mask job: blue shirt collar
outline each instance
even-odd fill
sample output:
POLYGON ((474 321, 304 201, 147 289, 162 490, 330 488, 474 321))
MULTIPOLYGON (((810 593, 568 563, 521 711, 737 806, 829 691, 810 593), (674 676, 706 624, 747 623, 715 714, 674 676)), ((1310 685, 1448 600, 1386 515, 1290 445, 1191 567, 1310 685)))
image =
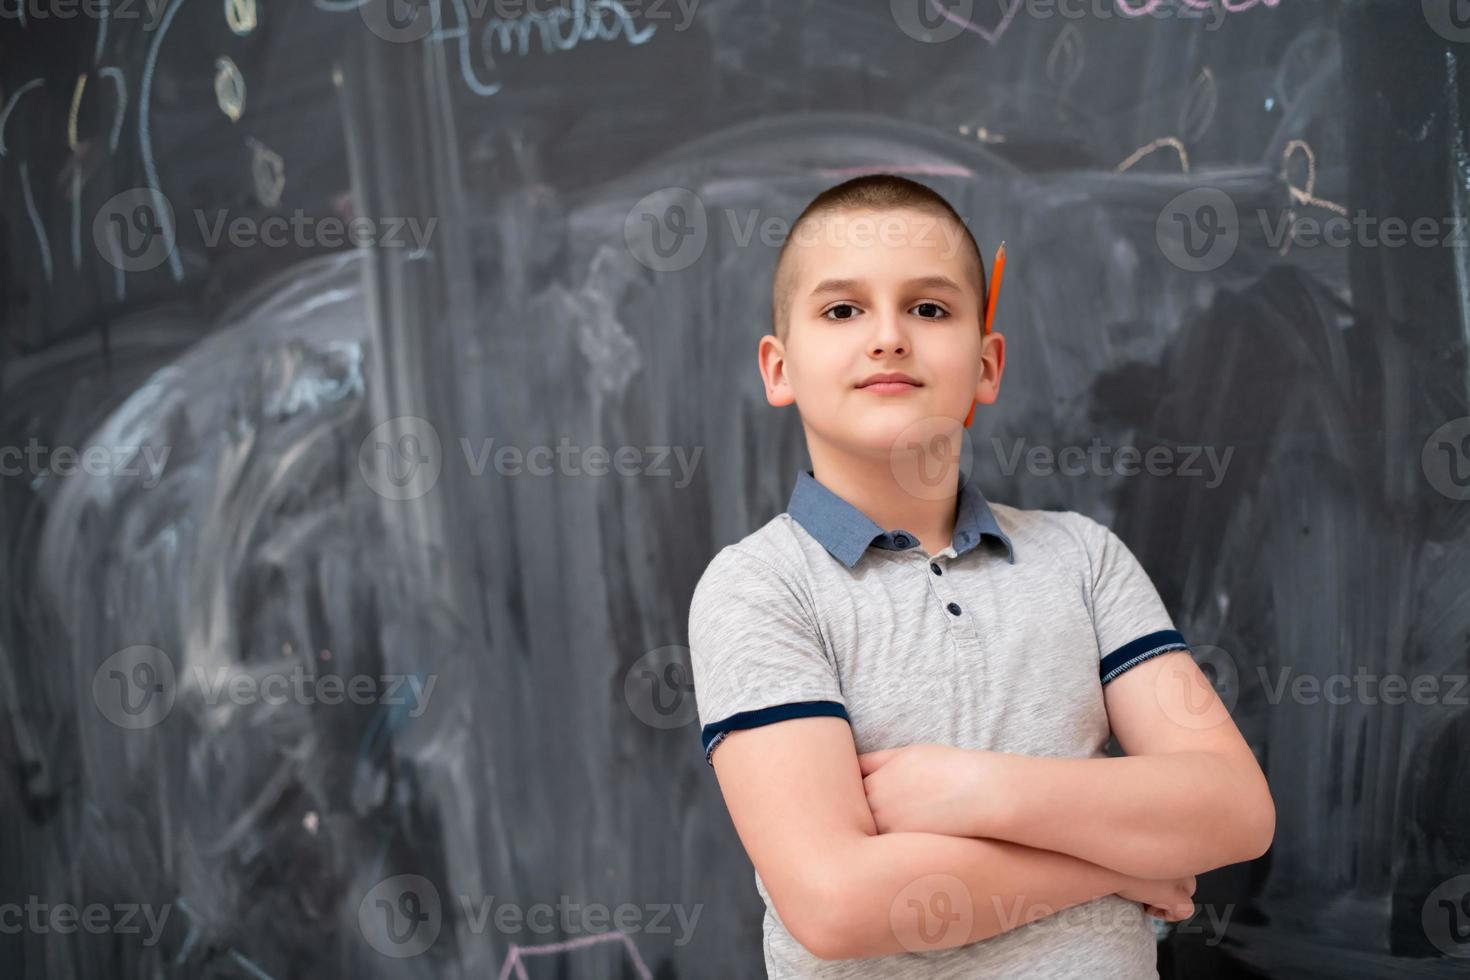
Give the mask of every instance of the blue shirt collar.
MULTIPOLYGON (((900 528, 888 533, 860 510, 816 480, 812 471, 803 469, 798 471, 787 509, 788 514, 850 570, 871 544, 890 551, 918 546, 918 537, 900 528)), ((1015 564, 1014 549, 1009 538, 1001 529, 979 487, 964 482, 959 488, 957 517, 952 544, 958 557, 977 546, 983 536, 995 537, 1006 545, 1009 563, 1015 564)))

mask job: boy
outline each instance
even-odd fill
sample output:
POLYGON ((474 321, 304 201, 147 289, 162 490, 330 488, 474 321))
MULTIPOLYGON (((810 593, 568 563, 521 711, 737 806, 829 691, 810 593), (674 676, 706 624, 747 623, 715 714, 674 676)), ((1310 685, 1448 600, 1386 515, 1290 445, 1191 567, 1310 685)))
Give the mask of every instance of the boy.
POLYGON ((1173 922, 1191 916, 1196 873, 1264 854, 1274 833, 1274 808, 1264 775, 1131 552, 1111 531, 1082 514, 995 505, 959 477, 959 431, 977 405, 995 402, 1004 363, 1004 338, 981 330, 986 273, 974 240, 946 200, 923 185, 891 174, 852 179, 819 195, 797 219, 778 258, 773 291, 773 333, 759 341, 759 365, 771 406, 798 405, 813 469, 798 471, 787 511, 713 557, 690 600, 689 643, 704 747, 765 901, 764 956, 770 977, 1157 977, 1153 915, 1173 922), (1105 755, 1110 730, 1127 756, 1105 755))

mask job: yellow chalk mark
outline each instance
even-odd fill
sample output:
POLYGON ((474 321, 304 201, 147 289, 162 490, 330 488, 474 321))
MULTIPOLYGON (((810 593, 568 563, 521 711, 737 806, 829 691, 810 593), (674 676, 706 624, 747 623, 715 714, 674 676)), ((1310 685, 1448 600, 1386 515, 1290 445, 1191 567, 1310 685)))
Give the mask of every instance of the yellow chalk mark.
POLYGON ((68 146, 74 151, 78 148, 78 140, 77 123, 80 103, 87 79, 87 73, 82 73, 77 80, 70 106, 68 117, 68 146))
POLYGON ((1177 138, 1170 136, 1155 140, 1138 149, 1115 168, 1115 172, 1124 172, 1146 156, 1158 150, 1166 147, 1174 149, 1177 153, 1182 172, 1188 173, 1190 169, 1188 154, 1182 142, 1177 138))
MULTIPOLYGON (((1346 217, 1347 209, 1341 204, 1315 196, 1316 169, 1315 154, 1309 144, 1302 140, 1295 139, 1288 142, 1284 148, 1282 156, 1281 175, 1287 183, 1290 196, 1295 203, 1304 206, 1316 206, 1346 217), (1302 189, 1291 183, 1289 168, 1294 154, 1300 151, 1306 162, 1306 186, 1302 189)), ((1284 256, 1290 249, 1294 237, 1290 232, 1286 235, 1278 253, 1284 256)), ((1288 216, 1294 229, 1296 218, 1295 209, 1288 209, 1288 216)))

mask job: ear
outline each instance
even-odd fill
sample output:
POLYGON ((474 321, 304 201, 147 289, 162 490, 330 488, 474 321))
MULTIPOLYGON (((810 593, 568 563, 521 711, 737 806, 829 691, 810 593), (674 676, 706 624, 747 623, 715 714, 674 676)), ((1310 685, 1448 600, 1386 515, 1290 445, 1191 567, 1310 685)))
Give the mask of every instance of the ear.
POLYGON ((1002 334, 993 331, 983 337, 981 354, 982 374, 975 390, 974 400, 983 404, 992 404, 997 400, 1005 359, 1005 340, 1002 334))
POLYGON ((795 400, 785 369, 785 359, 784 344, 772 333, 761 338, 758 348, 758 365, 762 376, 768 402, 771 406, 780 407, 793 404, 795 400))

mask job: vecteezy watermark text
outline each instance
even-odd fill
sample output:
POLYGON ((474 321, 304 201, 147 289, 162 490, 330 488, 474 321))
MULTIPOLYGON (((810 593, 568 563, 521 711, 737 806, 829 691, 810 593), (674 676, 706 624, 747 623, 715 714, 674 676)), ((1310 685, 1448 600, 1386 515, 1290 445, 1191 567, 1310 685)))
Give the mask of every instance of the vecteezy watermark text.
POLYGON ((145 922, 149 930, 141 942, 149 948, 158 943, 171 909, 170 905, 155 906, 145 903, 88 903, 80 906, 66 902, 47 902, 32 893, 25 903, 0 903, 0 934, 17 934, 22 932, 70 934, 79 930, 93 934, 137 935, 145 922))
POLYGON ((171 450, 169 446, 155 447, 151 445, 109 446, 94 444, 81 449, 68 445, 48 446, 33 437, 23 446, 0 446, 0 476, 69 477, 79 472, 92 476, 144 477, 140 485, 147 489, 157 487, 171 450))
POLYGON ((1134 476, 1142 472, 1152 476, 1176 476, 1186 478, 1206 478, 1205 488, 1214 489, 1223 481, 1235 447, 1229 445, 1222 454, 1213 445, 1153 446, 1144 449, 1134 446, 1113 447, 1094 437, 1086 448, 1079 445, 1069 445, 1058 449, 1045 445, 1028 446, 1025 437, 1013 440, 1008 449, 999 437, 992 437, 992 446, 1001 471, 1011 477, 1024 461, 1028 475, 1047 476, 1059 473, 1066 476, 1134 476))
MULTIPOLYGON (((687 945, 702 913, 703 903, 688 907, 680 903, 621 903, 612 908, 601 902, 571 902, 568 895, 560 895, 555 903, 539 902, 527 905, 490 895, 452 895, 459 912, 457 921, 473 935, 481 935, 489 928, 502 935, 518 936, 528 932, 537 935, 600 935, 612 929, 624 933, 672 934, 676 923, 680 929, 672 945, 687 945)), ((446 902, 433 882, 420 874, 399 874, 378 882, 364 896, 358 906, 359 929, 375 950, 394 959, 418 956, 433 946, 444 924, 446 902)))
MULTIPOLYGON (((236 249, 259 247, 271 248, 332 249, 348 246, 363 248, 407 248, 413 257, 425 252, 437 227, 438 217, 417 217, 312 215, 299 208, 287 214, 233 214, 227 209, 212 211, 194 208, 193 217, 201 242, 210 250, 225 244, 236 249)), ((167 197, 149 188, 133 188, 114 195, 97 211, 92 224, 93 243, 104 260, 119 270, 136 273, 154 269, 174 255, 179 237, 178 216, 167 197)))
MULTIPOLYGON (((1465 248, 1470 247, 1470 218, 1459 216, 1446 217, 1377 215, 1364 210, 1315 210, 1306 206, 1276 211, 1260 208, 1253 212, 1261 243, 1283 253, 1289 248, 1465 248)), ((1203 272, 1220 268, 1234 255, 1248 226, 1229 193, 1214 187, 1197 187, 1177 195, 1164 206, 1156 221, 1156 242, 1168 262, 1186 271, 1203 272)))
POLYGON ((861 248, 882 245, 887 247, 939 245, 944 258, 958 255, 966 246, 963 232, 949 220, 928 216, 915 217, 887 214, 859 215, 843 221, 808 221, 793 231, 789 218, 752 209, 723 208, 711 214, 699 194, 685 187, 667 187, 652 192, 635 203, 624 219, 624 241, 633 257, 643 266, 658 272, 674 272, 688 268, 703 256, 712 233, 718 230, 722 219, 736 248, 748 248, 754 240, 769 248, 779 247, 794 235, 795 244, 849 245, 861 248))
POLYGON ((297 662, 284 669, 255 670, 244 667, 216 667, 208 670, 201 664, 190 664, 181 676, 164 650, 148 645, 136 645, 116 652, 103 661, 93 674, 92 695, 100 714, 119 727, 127 729, 149 729, 165 720, 183 690, 195 695, 200 703, 213 708, 223 704, 238 705, 383 705, 406 708, 408 717, 419 718, 427 709, 438 675, 413 673, 351 674, 310 671, 297 662))
MULTIPOLYGON (((563 435, 554 447, 544 444, 530 446, 498 445, 494 437, 481 438, 477 444, 466 436, 458 440, 469 475, 479 479, 489 468, 500 477, 606 477, 610 472, 619 476, 667 478, 678 473, 673 486, 681 490, 690 483, 704 448, 696 446, 688 454, 683 446, 623 446, 613 449, 600 445, 579 446, 563 435)), ((436 426, 418 416, 398 416, 376 425, 360 444, 358 457, 360 473, 374 492, 388 499, 409 500, 425 495, 436 485, 445 464, 445 452, 436 426)))

